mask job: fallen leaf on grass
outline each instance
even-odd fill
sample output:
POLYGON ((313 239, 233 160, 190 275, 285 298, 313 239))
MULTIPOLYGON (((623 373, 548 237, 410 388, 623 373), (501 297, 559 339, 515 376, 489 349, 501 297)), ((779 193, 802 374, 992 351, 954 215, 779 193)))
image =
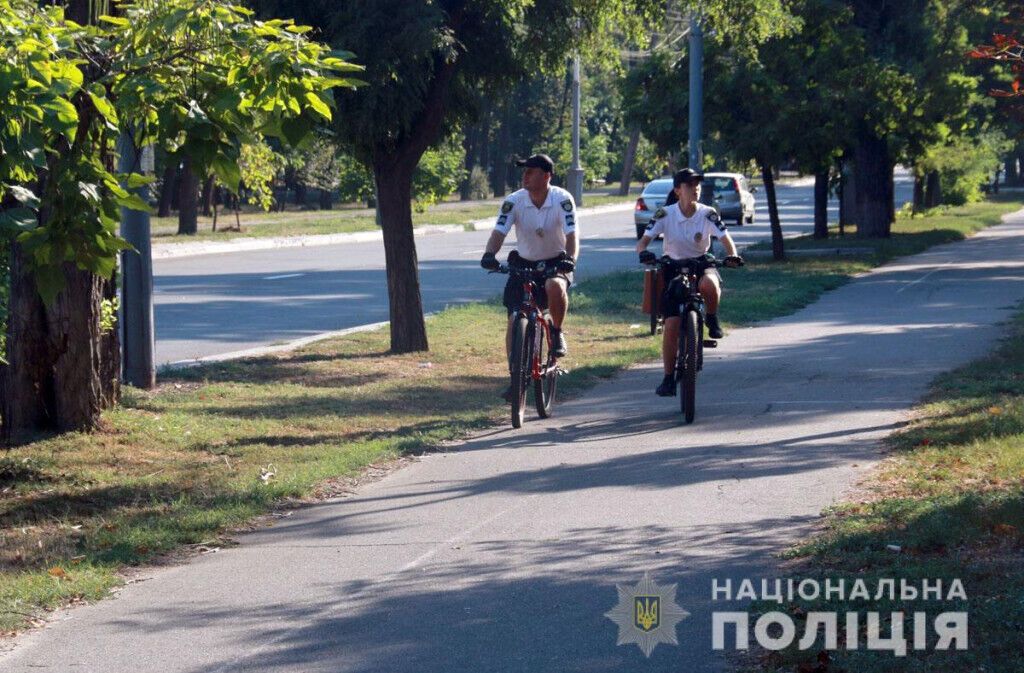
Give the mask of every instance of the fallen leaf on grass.
POLYGON ((1002 408, 998 406, 991 406, 988 410, 989 413, 993 415, 998 415, 1002 413, 1002 408))
POLYGON ((67 576, 67 574, 64 569, 58 566, 56 566, 49 569, 48 572, 49 575, 58 578, 63 578, 67 576))

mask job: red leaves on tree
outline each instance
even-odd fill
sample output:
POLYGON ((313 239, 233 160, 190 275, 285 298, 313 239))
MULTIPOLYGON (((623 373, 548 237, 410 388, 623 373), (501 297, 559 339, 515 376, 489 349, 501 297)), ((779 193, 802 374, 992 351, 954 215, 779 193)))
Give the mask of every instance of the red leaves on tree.
MULTIPOLYGON (((1002 98, 1011 98, 1024 95, 1024 91, 1021 91, 1022 75, 1024 71, 1024 45, 1018 37, 1018 33, 1016 31, 1009 33, 997 33, 992 36, 992 45, 980 45, 968 52, 967 56, 971 58, 996 60, 1008 63, 1012 72, 1017 73, 1008 90, 1004 89, 994 89, 989 91, 990 96, 1002 98)), ((1024 23, 1024 10, 1018 15, 1014 14, 1006 18, 1005 22, 1011 25, 1024 23)))

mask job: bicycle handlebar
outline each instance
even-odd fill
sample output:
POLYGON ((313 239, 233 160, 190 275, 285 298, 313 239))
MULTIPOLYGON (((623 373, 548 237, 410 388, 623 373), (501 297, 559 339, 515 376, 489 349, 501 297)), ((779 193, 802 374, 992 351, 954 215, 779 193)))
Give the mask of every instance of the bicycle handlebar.
MULTIPOLYGON (((654 269, 672 266, 683 268, 689 268, 694 267, 702 271, 708 268, 736 268, 725 263, 728 259, 720 261, 712 255, 707 255, 696 258, 690 258, 683 260, 675 260, 667 255, 663 255, 652 263, 643 263, 643 266, 654 269)), ((735 256, 740 260, 736 267, 744 265, 742 258, 735 256)))
POLYGON ((489 271, 491 273, 509 274, 515 272, 525 274, 538 275, 542 274, 546 277, 550 277, 557 274, 557 264, 549 264, 543 262, 536 262, 534 266, 522 265, 517 265, 513 267, 503 263, 496 269, 489 271))

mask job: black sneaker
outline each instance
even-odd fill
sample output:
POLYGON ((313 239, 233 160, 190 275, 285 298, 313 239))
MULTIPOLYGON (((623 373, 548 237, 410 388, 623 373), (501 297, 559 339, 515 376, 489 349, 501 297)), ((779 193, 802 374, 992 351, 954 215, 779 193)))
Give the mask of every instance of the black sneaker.
POLYGON ((676 396, 676 386, 674 376, 670 375, 666 375, 656 390, 656 395, 664 397, 671 397, 676 396))
POLYGON ((706 319, 706 323, 709 335, 712 339, 719 339, 723 338, 724 334, 718 321, 717 314, 707 314, 706 319))
POLYGON ((554 357, 558 358, 565 357, 568 351, 566 339, 561 329, 551 328, 551 336, 553 343, 553 347, 551 353, 554 357))

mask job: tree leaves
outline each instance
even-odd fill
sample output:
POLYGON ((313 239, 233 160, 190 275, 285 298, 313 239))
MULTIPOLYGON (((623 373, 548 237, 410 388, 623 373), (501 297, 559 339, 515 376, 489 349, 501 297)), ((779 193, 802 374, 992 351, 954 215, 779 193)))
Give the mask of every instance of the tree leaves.
POLYGON ((170 154, 189 154, 200 173, 213 172, 229 188, 237 191, 243 172, 239 164, 242 146, 262 144, 262 135, 275 135, 291 145, 305 142, 317 124, 332 119, 332 88, 355 86, 346 74, 357 69, 338 53, 305 37, 310 30, 289 20, 254 21, 250 10, 218 0, 167 0, 121 4, 119 16, 101 16, 96 25, 80 26, 65 20, 62 9, 25 0, 0 0, 0 103, 4 109, 0 125, 0 196, 8 193, 23 205, 0 211, 0 230, 19 235, 41 295, 50 302, 64 285, 62 265, 71 261, 80 268, 106 277, 114 272, 118 253, 129 246, 116 235, 120 208, 148 211, 148 204, 130 191, 149 181, 149 177, 116 175, 110 171, 119 133, 129 129, 137 145, 157 144, 170 154), (47 170, 46 189, 35 194, 28 186, 47 170))

